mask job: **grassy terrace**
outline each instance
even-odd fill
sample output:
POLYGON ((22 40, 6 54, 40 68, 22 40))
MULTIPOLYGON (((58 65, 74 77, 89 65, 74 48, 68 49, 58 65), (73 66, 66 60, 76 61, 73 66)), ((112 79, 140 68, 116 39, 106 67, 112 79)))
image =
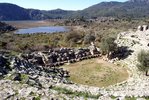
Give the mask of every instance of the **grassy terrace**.
POLYGON ((91 86, 104 87, 118 83, 123 81, 127 79, 128 78, 128 74, 126 69, 120 66, 116 66, 112 64, 102 60, 98 58, 95 59, 87 60, 86 60, 79 62, 73 64, 67 65, 62 66, 62 67, 70 72, 70 80, 71 80, 76 83, 87 85, 91 86))

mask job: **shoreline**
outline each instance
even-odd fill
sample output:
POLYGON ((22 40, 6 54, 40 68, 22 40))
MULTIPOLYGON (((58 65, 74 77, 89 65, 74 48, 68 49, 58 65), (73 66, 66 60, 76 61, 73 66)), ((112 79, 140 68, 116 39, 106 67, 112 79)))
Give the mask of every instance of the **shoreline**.
POLYGON ((50 21, 42 20, 36 21, 32 20, 29 20, 25 21, 3 21, 6 23, 10 25, 14 26, 19 29, 20 29, 24 28, 22 29, 26 28, 37 27, 52 26, 56 26, 54 25, 58 22, 54 21, 50 21))

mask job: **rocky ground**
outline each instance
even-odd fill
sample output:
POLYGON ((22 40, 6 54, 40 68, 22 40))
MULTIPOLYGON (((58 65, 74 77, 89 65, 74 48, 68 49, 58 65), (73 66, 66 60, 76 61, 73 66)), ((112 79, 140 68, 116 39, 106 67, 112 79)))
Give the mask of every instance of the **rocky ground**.
POLYGON ((124 99, 133 100, 137 99, 140 100, 145 100, 145 98, 149 97, 149 78, 144 75, 143 73, 139 72, 136 66, 138 64, 137 59, 137 55, 142 49, 145 50, 149 50, 148 45, 149 34, 149 30, 141 31, 139 30, 135 32, 130 31, 128 32, 124 32, 119 34, 117 39, 116 42, 119 46, 124 46, 128 47, 128 49, 132 51, 129 56, 125 59, 113 62, 115 63, 113 64, 119 64, 130 69, 128 70, 129 74, 130 72, 129 79, 121 83, 105 88, 99 88, 76 84, 73 83, 67 79, 68 75, 67 71, 65 71, 62 69, 58 67, 45 68, 40 66, 35 65, 27 60, 23 60, 15 58, 16 57, 11 58, 11 61, 8 60, 9 57, 5 57, 1 56, 0 59, 0 64, 1 68, 0 71, 1 75, 0 86, 0 99, 17 100, 17 99, 22 100, 26 99, 27 100, 66 100, 86 100, 84 99, 91 100, 97 99, 102 100, 113 100, 111 99, 120 100, 126 100, 124 99), (7 66, 10 64, 12 66, 7 66))
POLYGON ((71 84, 71 82, 67 80, 68 74, 67 72, 60 68, 45 68, 39 65, 34 65, 28 61, 26 60, 15 57, 10 58, 5 56, 0 56, 0 67, 1 65, 0 74, 1 74, 0 77, 1 77, 0 84, 1 85, 0 90, 0 99, 3 100, 7 99, 10 100, 25 100, 39 100, 39 98, 44 100, 47 99, 47 100, 51 99, 65 97, 60 95, 57 92, 48 88, 51 88, 57 83, 71 84))
POLYGON ((138 63, 137 61, 137 57, 138 53, 142 50, 148 51, 149 50, 148 43, 149 35, 148 37, 149 30, 141 31, 139 30, 135 32, 129 31, 131 32, 124 32, 119 34, 119 36, 116 41, 119 46, 126 46, 130 48, 128 49, 133 51, 131 55, 129 55, 126 59, 119 61, 123 66, 127 66, 130 70, 129 69, 130 76, 128 80, 122 83, 120 83, 114 86, 111 86, 105 89, 106 90, 104 94, 107 95, 112 95, 116 97, 120 97, 119 96, 123 98, 127 96, 128 97, 148 97, 149 95, 149 90, 148 92, 149 86, 149 79, 145 74, 138 71, 137 67, 136 67, 138 63))
MULTIPOLYGON (((72 98, 75 100, 79 99, 78 100, 86 98, 96 98, 100 97, 98 95, 94 95, 94 93, 90 93, 86 91, 75 91, 72 89, 61 87, 64 85, 68 86, 72 84, 74 84, 68 79, 69 75, 69 72, 59 67, 65 63, 72 63, 77 62, 82 60, 94 58, 99 56, 98 54, 96 55, 91 55, 90 50, 88 49, 80 49, 76 50, 64 48, 62 49, 58 49, 54 50, 54 49, 47 52, 34 52, 30 54, 21 54, 17 56, 10 56, 9 54, 5 53, 0 54, 0 75, 1 81, 0 79, 0 84, 2 87, 0 89, 1 90, 0 95, 0 99, 7 99, 14 100, 18 99, 27 100, 40 100, 38 99, 45 100, 53 100, 66 99, 71 100, 72 98)), ((78 87, 80 87, 79 84, 78 87)))

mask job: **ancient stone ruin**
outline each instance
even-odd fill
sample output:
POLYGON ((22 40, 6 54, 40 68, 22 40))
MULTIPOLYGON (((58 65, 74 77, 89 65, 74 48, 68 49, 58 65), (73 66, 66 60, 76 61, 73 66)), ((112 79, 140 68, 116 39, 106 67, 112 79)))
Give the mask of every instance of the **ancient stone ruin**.
POLYGON ((96 47, 94 44, 93 48, 87 49, 89 48, 81 48, 77 49, 67 48, 53 48, 48 51, 46 51, 34 52, 26 54, 21 54, 17 56, 11 56, 3 54, 0 55, 0 76, 4 77, 3 76, 9 73, 9 71, 13 71, 16 73, 27 74, 32 76, 37 75, 48 77, 52 77, 51 78, 53 82, 56 78, 56 81, 60 80, 59 81, 67 83, 65 80, 68 76, 69 78, 69 72, 64 70, 61 68, 57 67, 60 66, 66 63, 72 63, 77 62, 82 60, 94 58, 100 56, 100 52, 98 50, 98 53, 96 47))
POLYGON ((149 26, 147 25, 143 25, 141 26, 142 25, 138 26, 138 31, 145 31, 149 29, 149 26))
POLYGON ((100 51, 99 50, 95 45, 92 45, 88 48, 81 48, 77 49, 65 48, 58 48, 60 49, 56 48, 51 49, 48 51, 38 52, 34 52, 30 54, 22 54, 19 56, 23 58, 24 59, 28 59, 26 60, 33 62, 31 63, 37 64, 42 66, 51 67, 60 66, 64 64, 65 63, 72 63, 86 59, 94 58, 99 56, 100 55, 100 51))
POLYGON ((130 47, 132 47, 137 44, 138 45, 142 46, 142 48, 148 48, 149 44, 149 26, 147 25, 142 25, 138 26, 138 27, 137 31, 120 32, 122 33, 118 34, 117 39, 117 44, 120 45, 124 45, 125 46, 126 45, 130 47))
POLYGON ((91 55, 99 54, 100 53, 100 49, 98 47, 97 48, 93 42, 91 42, 91 46, 89 46, 89 48, 91 55))

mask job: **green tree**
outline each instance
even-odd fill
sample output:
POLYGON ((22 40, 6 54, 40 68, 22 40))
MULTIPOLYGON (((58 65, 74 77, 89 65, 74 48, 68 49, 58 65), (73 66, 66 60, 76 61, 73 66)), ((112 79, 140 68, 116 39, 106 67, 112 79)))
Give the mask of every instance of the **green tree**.
POLYGON ((115 39, 111 37, 107 37, 109 38, 104 38, 101 40, 101 44, 100 47, 102 51, 102 55, 103 54, 107 55, 108 58, 111 58, 111 56, 117 49, 117 44, 113 41, 115 41, 115 39))
POLYGON ((146 52, 142 50, 138 55, 137 59, 138 57, 138 62, 141 64, 137 65, 139 70, 145 72, 146 74, 147 75, 148 75, 149 65, 149 52, 146 52))

